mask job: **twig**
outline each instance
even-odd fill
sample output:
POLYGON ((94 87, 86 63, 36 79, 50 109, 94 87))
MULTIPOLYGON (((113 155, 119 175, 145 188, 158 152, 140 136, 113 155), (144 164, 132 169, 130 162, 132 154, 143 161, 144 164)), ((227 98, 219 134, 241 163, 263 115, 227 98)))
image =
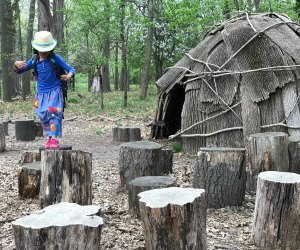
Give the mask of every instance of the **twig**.
POLYGON ((264 125, 260 127, 263 128, 268 128, 272 127, 279 126, 285 127, 291 129, 300 129, 300 126, 292 126, 282 123, 276 123, 278 124, 274 124, 264 125))
POLYGON ((1 224, 9 223, 16 220, 17 219, 8 219, 6 220, 1 220, 0 223, 1 224))
POLYGON ((211 133, 205 134, 190 134, 182 135, 180 136, 186 138, 193 137, 208 137, 224 132, 236 130, 243 130, 243 127, 234 127, 230 128, 227 128, 219 130, 216 131, 211 133))
POLYGON ((247 20, 251 27, 254 31, 256 34, 257 31, 254 27, 250 21, 248 14, 247 12, 246 15, 247 20))
POLYGON ((177 66, 173 66, 166 68, 166 70, 174 68, 177 69, 182 69, 190 72, 194 74, 198 74, 197 73, 185 67, 177 66))
POLYGON ((64 122, 69 121, 73 121, 77 119, 77 116, 75 116, 75 117, 67 119, 64 119, 64 122))
POLYGON ((194 124, 190 126, 182 131, 177 133, 174 135, 169 136, 169 139, 173 139, 176 138, 187 131, 198 125, 208 121, 212 119, 216 118, 226 113, 237 106, 241 104, 241 102, 240 102, 236 104, 232 106, 231 105, 231 109, 228 109, 217 114, 201 121, 194 124))
POLYGON ((207 65, 215 66, 213 67, 220 68, 220 66, 210 63, 197 59, 192 57, 190 54, 186 53, 185 54, 192 60, 206 65, 211 72, 211 68, 207 65))
POLYGON ((98 115, 98 116, 88 119, 86 120, 88 121, 97 120, 95 119, 101 118, 111 121, 115 121, 115 119, 110 118, 98 115))

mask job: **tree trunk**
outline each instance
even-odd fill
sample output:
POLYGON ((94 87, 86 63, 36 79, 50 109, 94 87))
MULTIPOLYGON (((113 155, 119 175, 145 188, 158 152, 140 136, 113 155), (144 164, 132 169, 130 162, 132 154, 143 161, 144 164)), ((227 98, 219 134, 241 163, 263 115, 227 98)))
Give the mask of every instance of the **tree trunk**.
POLYGON ((140 212, 143 225, 143 229, 145 241, 145 249, 150 250, 177 249, 202 250, 206 250, 206 209, 205 194, 203 189, 184 188, 170 187, 171 188, 155 189, 139 193, 140 212))
POLYGON ((245 149, 239 148, 200 148, 193 178, 193 188, 202 188, 206 190, 205 195, 206 195, 207 207, 219 208, 227 206, 240 206, 244 199, 246 184, 245 159, 245 149))
POLYGON ((118 62, 119 54, 118 56, 119 51, 118 46, 119 46, 118 42, 116 42, 115 47, 115 70, 114 85, 114 89, 115 91, 119 90, 119 71, 118 62))
POLYGON ((57 39, 58 45, 62 47, 60 47, 62 55, 66 56, 65 52, 64 54, 64 49, 61 45, 63 45, 64 41, 64 11, 63 13, 64 7, 64 0, 54 0, 53 3, 53 19, 54 31, 53 36, 57 39))
POLYGON ((33 163, 31 162, 41 161, 41 154, 38 152, 30 151, 28 151, 21 154, 21 160, 19 162, 20 164, 33 163))
POLYGON ((128 190, 129 212, 138 217, 140 217, 139 203, 138 194, 145 191, 155 189, 171 187, 176 187, 176 180, 174 177, 166 176, 143 176, 145 177, 140 177, 136 178, 129 182, 128 189, 128 190))
MULTIPOLYGON (((13 31, 13 25, 12 20, 13 22, 11 2, 10 0, 3 0, 1 3, 0 13, 1 23, 0 21, 1 33, 1 60, 2 66, 7 65, 11 65, 11 59, 13 55, 13 45, 12 41, 13 31)), ((8 102, 12 101, 12 81, 13 83, 12 74, 12 67, 2 67, 2 75, 3 97, 3 101, 8 102)))
POLYGON ((258 177, 255 206, 254 217, 251 236, 254 243, 259 249, 273 250, 274 249, 300 249, 300 220, 300 175, 292 173, 269 171, 258 174, 258 177))
POLYGON ((113 140, 119 142, 125 142, 136 141, 140 141, 141 139, 141 135, 140 128, 128 127, 113 127, 112 132, 113 130, 113 140))
MULTIPOLYGON (((27 34, 26 51, 26 59, 28 60, 32 55, 32 47, 31 42, 33 35, 33 30, 35 14, 35 10, 36 0, 30 0, 29 14, 27 30, 27 34)), ((22 75, 22 88, 23 100, 26 100, 26 95, 30 95, 31 94, 30 83, 31 73, 29 72, 24 72, 22 75)))
POLYGON ((50 31, 54 36, 54 30, 53 19, 50 8, 50 2, 47 0, 38 0, 38 29, 39 31, 43 30, 46 31, 50 31))
POLYGON ((125 90, 125 86, 127 82, 127 51, 125 25, 124 23, 125 19, 125 12, 126 2, 125 0, 121 0, 120 5, 120 11, 121 15, 120 20, 120 31, 121 49, 121 62, 122 66, 121 71, 120 88, 121 92, 125 90))
POLYGON ((150 79, 151 62, 152 56, 153 39, 154 33, 154 26, 153 22, 154 18, 153 7, 153 0, 148 0, 148 19, 149 25, 148 23, 147 41, 147 45, 145 54, 144 59, 144 64, 142 76, 141 87, 141 92, 140 99, 142 100, 146 99, 147 95, 147 92, 150 79))
POLYGON ((120 182, 119 189, 127 188, 129 181, 135 178, 143 176, 159 176, 162 172, 162 168, 160 159, 161 155, 161 146, 160 144, 148 141, 139 141, 133 142, 124 143, 120 145, 119 156, 119 166, 120 182))
POLYGON ((0 152, 4 152, 6 148, 5 137, 4 124, 2 123, 0 123, 0 152))
POLYGON ((105 0, 104 13, 105 17, 104 36, 102 48, 102 53, 104 60, 104 62, 102 68, 102 75, 103 91, 105 92, 109 92, 111 91, 110 84, 110 71, 109 67, 110 53, 110 17, 111 13, 110 6, 110 2, 107 0, 105 0))
POLYGON ((48 250, 52 249, 61 250, 86 249, 93 250, 99 250, 100 248, 101 232, 103 223, 103 219, 98 216, 100 212, 99 207, 91 205, 89 206, 83 206, 73 203, 60 203, 44 208, 43 210, 21 218, 13 222, 13 227, 14 237, 16 245, 16 249, 29 249, 33 250, 42 249, 48 250))
POLYGON ((282 171, 287 172, 289 169, 288 141, 287 134, 280 132, 269 132, 265 133, 261 133, 250 135, 245 146, 249 156, 247 163, 247 191, 255 191, 256 189, 257 177, 260 172, 273 170, 274 171, 282 171))
POLYGON ((92 182, 91 178, 92 172, 92 155, 86 152, 71 150, 46 150, 42 152, 42 170, 40 194, 41 208, 49 205, 61 202, 74 202, 84 206, 92 203, 92 182))

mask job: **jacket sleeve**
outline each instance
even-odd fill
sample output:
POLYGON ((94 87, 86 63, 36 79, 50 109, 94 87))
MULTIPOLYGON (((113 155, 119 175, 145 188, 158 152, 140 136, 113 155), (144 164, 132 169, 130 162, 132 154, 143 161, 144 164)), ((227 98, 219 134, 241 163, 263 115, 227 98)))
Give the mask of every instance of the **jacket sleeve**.
POLYGON ((14 67, 14 72, 17 72, 15 73, 20 74, 29 70, 33 69, 33 67, 34 61, 32 57, 31 59, 30 59, 26 62, 26 66, 24 68, 20 69, 16 69, 16 67, 14 67))
POLYGON ((68 73, 72 72, 74 76, 76 74, 76 70, 67 63, 59 54, 55 53, 55 63, 60 67, 67 71, 68 73))

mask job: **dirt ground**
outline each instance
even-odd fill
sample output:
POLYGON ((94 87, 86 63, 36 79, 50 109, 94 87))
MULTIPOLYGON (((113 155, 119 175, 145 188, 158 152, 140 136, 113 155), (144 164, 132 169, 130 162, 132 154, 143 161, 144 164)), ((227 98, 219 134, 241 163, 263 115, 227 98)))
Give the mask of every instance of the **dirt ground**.
MULTIPOLYGON (((109 119, 98 118, 88 121, 81 118, 71 120, 67 116, 64 125, 64 136, 60 143, 72 145, 73 149, 89 152, 93 154, 93 204, 101 208, 104 225, 101 238, 101 249, 128 249, 133 250, 144 249, 144 240, 141 221, 128 213, 128 203, 127 194, 118 192, 119 175, 118 168, 118 157, 119 143, 112 142, 112 127, 114 123, 109 119)), ((39 138, 31 142, 16 141, 15 137, 14 125, 9 123, 9 134, 6 138, 6 152, 0 154, 0 249, 15 249, 11 221, 29 214, 39 209, 39 203, 37 199, 20 200, 18 196, 18 172, 21 167, 20 162, 22 152, 37 150, 44 142, 45 138, 39 138)), ((247 194, 242 207, 228 207, 220 209, 208 209, 207 218, 207 241, 208 249, 257 249, 251 244, 250 236, 254 204, 254 197, 247 194)), ((177 178, 177 184, 181 187, 191 187, 191 183, 196 156, 180 153, 174 154, 173 176, 177 178)), ((127 125, 133 125, 141 128, 143 139, 149 139, 149 129, 138 121, 127 121, 127 125)), ((157 142, 167 146, 166 142, 158 141, 157 142)))

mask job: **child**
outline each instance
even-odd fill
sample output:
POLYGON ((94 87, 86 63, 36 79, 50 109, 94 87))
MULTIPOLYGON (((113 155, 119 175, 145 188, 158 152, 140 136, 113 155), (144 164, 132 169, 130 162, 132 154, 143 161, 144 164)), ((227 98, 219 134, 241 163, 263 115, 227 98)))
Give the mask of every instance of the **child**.
POLYGON ((53 38, 51 33, 47 31, 41 31, 35 33, 32 43, 33 48, 38 52, 37 59, 32 58, 26 62, 24 61, 16 61, 14 64, 15 72, 19 74, 32 69, 35 67, 37 84, 37 93, 34 102, 34 107, 36 108, 36 112, 43 126, 44 135, 48 137, 47 141, 44 145, 45 149, 55 149, 59 148, 59 143, 57 137, 62 137, 62 124, 64 103, 62 89, 62 84, 61 80, 67 81, 75 75, 75 69, 68 65, 65 61, 59 54, 53 53, 53 49, 57 46, 57 40, 53 38), (56 66, 64 69, 69 74, 58 75, 53 65, 53 59, 56 66))

